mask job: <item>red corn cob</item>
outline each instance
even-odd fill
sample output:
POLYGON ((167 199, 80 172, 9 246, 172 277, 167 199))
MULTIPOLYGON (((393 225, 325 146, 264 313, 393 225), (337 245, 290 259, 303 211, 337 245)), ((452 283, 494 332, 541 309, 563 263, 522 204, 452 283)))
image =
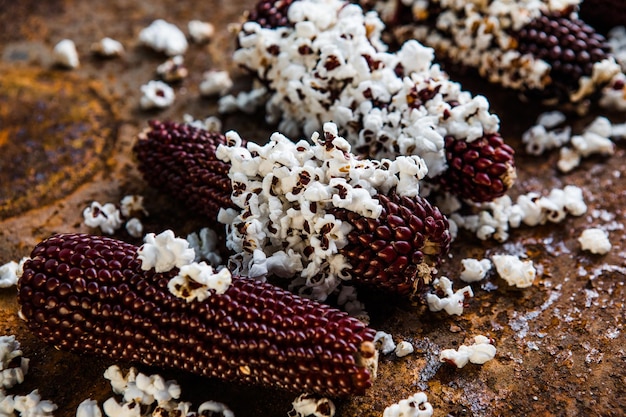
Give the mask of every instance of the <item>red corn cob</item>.
POLYGON ((607 32, 612 28, 616 26, 622 26, 626 25, 626 2, 622 0, 585 0, 581 2, 579 15, 584 21, 600 31, 607 32))
MULTIPOLYGON (((378 198, 384 208, 384 212, 378 219, 369 219, 343 209, 335 209, 331 212, 339 219, 347 221, 355 227, 348 237, 350 244, 339 251, 354 268, 349 271, 355 282, 401 295, 419 291, 429 281, 432 270, 448 251, 451 238, 446 217, 425 199, 419 197, 411 198, 401 197, 394 194, 388 197, 379 194, 378 198), (385 250, 372 250, 372 245, 366 241, 365 235, 371 236, 376 247, 385 250), (385 229, 383 234, 374 233, 385 229)), ((217 138, 217 134, 209 134, 187 125, 172 123, 151 122, 151 128, 140 137, 135 149, 141 170, 149 183, 179 198, 192 208, 214 220, 218 210, 214 202, 229 202, 225 207, 232 207, 230 185, 227 174, 229 165, 225 163, 209 165, 203 161, 216 161, 214 145, 203 145, 211 138, 217 138), (202 178, 210 178, 211 181, 202 182, 202 178), (194 151, 179 151, 179 149, 191 149, 194 151), (213 187, 217 183, 224 187, 213 187)), ((219 141, 225 144, 225 138, 221 137, 219 141)))
POLYGON ((166 273, 157 273, 152 269, 144 272, 137 257, 137 247, 111 238, 77 234, 64 234, 51 237, 37 245, 26 263, 18 287, 22 314, 31 330, 40 338, 62 349, 140 362, 149 365, 180 368, 200 375, 250 383, 273 385, 292 391, 316 393, 331 396, 362 395, 372 382, 372 373, 362 363, 362 359, 374 357, 373 339, 375 332, 345 313, 300 297, 266 283, 261 283, 241 277, 233 277, 232 283, 224 294, 213 294, 203 302, 187 302, 168 292, 167 281, 178 273, 177 267, 166 273))
POLYGON ((288 19, 287 12, 290 5, 296 0, 261 0, 256 5, 254 9, 249 12, 248 20, 257 22, 263 27, 269 28, 284 27, 289 27, 291 24, 288 19))

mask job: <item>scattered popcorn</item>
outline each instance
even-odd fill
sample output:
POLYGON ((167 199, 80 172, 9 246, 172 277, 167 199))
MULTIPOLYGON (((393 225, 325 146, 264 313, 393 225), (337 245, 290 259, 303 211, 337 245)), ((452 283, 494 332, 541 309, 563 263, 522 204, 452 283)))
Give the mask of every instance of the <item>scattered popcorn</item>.
POLYGON ((511 255, 493 255, 491 259, 500 277, 507 281, 508 284, 520 288, 526 288, 531 286, 536 276, 536 270, 531 260, 522 261, 517 256, 511 255))
POLYGON ((395 351, 394 351, 397 357, 403 357, 408 355, 414 352, 414 348, 412 344, 410 342, 404 341, 400 341, 396 346, 395 351))
POLYGON ((148 215, 148 211, 144 208, 144 197, 140 195, 125 195, 120 202, 120 211, 124 217, 131 217, 135 216, 148 215))
POLYGON ((176 55, 158 66, 156 70, 158 76, 163 80, 168 83, 173 82, 177 82, 182 80, 188 76, 188 71, 184 64, 184 59, 182 55, 176 55))
POLYGON ((241 139, 234 131, 226 134, 230 146, 219 146, 216 155, 220 159, 231 164, 229 176, 234 190, 232 200, 239 210, 222 210, 217 219, 227 227, 227 246, 237 254, 231 258, 233 272, 249 276, 262 276, 274 267, 273 273, 279 276, 297 278, 293 285, 311 289, 313 298, 324 300, 344 280, 350 279, 350 266, 342 255, 338 254, 339 249, 347 244, 347 235, 351 229, 349 223, 340 221, 327 211, 333 208, 342 208, 366 217, 377 218, 383 209, 374 195, 396 188, 398 194, 410 197, 419 194, 419 181, 426 175, 426 167, 418 156, 402 156, 392 160, 360 160, 350 153, 351 147, 343 138, 338 136, 336 124, 326 123, 322 137, 316 132, 309 143, 303 140, 295 144, 280 133, 274 133, 267 144, 261 146, 252 142, 245 147, 241 146, 241 139))
POLYGON ((612 155, 614 152, 614 144, 609 138, 612 132, 611 123, 606 117, 598 117, 586 128, 582 135, 577 135, 571 138, 571 142, 575 150, 583 157, 587 157, 593 154, 608 155, 612 155))
POLYGON ((174 232, 170 230, 166 230, 158 235, 149 232, 144 238, 144 243, 138 250, 138 258, 141 262, 141 268, 147 271, 154 267, 156 272, 165 272, 169 271, 175 267, 180 268, 183 266, 191 264, 195 258, 195 251, 189 247, 189 242, 184 239, 175 237, 174 232))
POLYGON ((426 394, 422 392, 415 394, 412 396, 386 408, 383 413, 383 417, 431 417, 433 413, 433 409, 431 405, 427 400, 426 394))
POLYGON ((199 86, 200 93, 204 96, 214 96, 218 95, 220 96, 225 94, 233 87, 233 82, 229 75, 228 71, 211 70, 204 72, 202 81, 199 86))
POLYGON ((192 20, 188 22, 188 29, 189 35, 192 41, 196 43, 201 43, 205 42, 209 40, 214 36, 215 30, 214 25, 208 22, 204 22, 199 20, 192 20))
POLYGON ((153 80, 141 86, 142 96, 140 100, 140 107, 145 110, 157 108, 159 109, 168 107, 172 105, 175 99, 175 94, 173 89, 169 85, 162 81, 157 80, 153 80))
POLYGON ((159 19, 152 22, 151 25, 141 30, 139 37, 139 42, 159 52, 162 52, 169 56, 174 56, 184 54, 188 48, 188 44, 185 35, 176 25, 169 23, 161 19, 159 19))
POLYGON ((467 286, 454 292, 452 282, 446 277, 442 277, 433 281, 433 286, 437 292, 427 294, 426 298, 430 311, 436 312, 439 311, 444 310, 450 315, 462 315, 466 300, 474 295, 470 286, 467 286), (439 294, 443 294, 444 298, 440 298, 439 294))
POLYGON ((89 399, 85 399, 87 400, 82 401, 77 408, 76 417, 102 417, 102 413, 99 406, 98 407, 97 401, 89 399))
POLYGON ((95 228, 99 227, 103 233, 111 235, 123 225, 123 221, 121 217, 121 212, 113 203, 107 203, 102 206, 99 202, 93 201, 90 206, 84 209, 83 213, 84 223, 89 227, 95 228))
POLYGON ((374 338, 374 344, 376 345, 377 349, 381 351, 385 355, 392 353, 396 349, 396 345, 393 340, 392 336, 390 334, 383 331, 377 331, 374 338))
POLYGON ((16 285, 20 275, 21 275, 20 268, 21 270, 21 265, 26 258, 24 258, 19 263, 14 261, 10 261, 0 266, 0 288, 7 288, 16 285))
POLYGON ((136 218, 137 217, 132 217, 127 222, 126 221, 125 228, 129 235, 133 237, 138 238, 142 237, 144 229, 143 224, 140 219, 136 218))
POLYGON ((336 409, 334 404, 329 398, 320 398, 314 395, 305 393, 298 396, 292 403, 292 409, 288 413, 288 417, 334 417, 336 409))
POLYGON ((78 68, 80 64, 77 50, 75 44, 72 40, 68 39, 64 39, 56 44, 53 50, 53 57, 55 64, 63 66, 67 68, 73 69, 78 68))
POLYGON ((23 352, 20 349, 20 344, 12 334, 11 336, 0 336, 0 387, 3 389, 11 388, 17 384, 21 384, 24 380, 24 376, 27 374, 29 367, 29 359, 22 357, 23 352), (17 365, 17 360, 19 357, 19 365, 17 365))
POLYGON ((216 232, 209 228, 203 228, 198 232, 194 232, 188 235, 186 239, 189 243, 191 248, 195 250, 195 257, 194 262, 198 262, 204 260, 215 267, 223 261, 220 255, 217 251, 218 236, 216 232))
POLYGON ((224 404, 219 402, 213 401, 206 401, 199 406, 197 414, 200 416, 209 415, 207 416, 226 417, 235 417, 234 413, 224 404))
POLYGON ((52 417, 54 412, 57 408, 57 406, 48 400, 42 400, 38 390, 35 390, 24 396, 18 395, 5 397, 2 401, 3 409, 3 415, 12 416, 15 410, 18 412, 21 417, 52 417), (8 407, 10 403, 12 406, 9 412, 8 407))
POLYGON ((108 37, 105 37, 99 41, 92 44, 90 49, 94 53, 102 57, 114 57, 121 56, 124 52, 124 48, 122 44, 118 41, 108 37))
POLYGON ((491 269, 492 265, 489 259, 484 259, 480 260, 469 258, 467 258, 462 260, 463 269, 460 275, 460 279, 465 282, 476 282, 482 280, 491 269))
POLYGON ((265 86, 252 89, 251 91, 241 91, 235 96, 231 94, 221 97, 218 102, 218 112, 223 114, 232 113, 237 111, 241 111, 245 113, 252 114, 267 100, 267 90, 265 86))
POLYGON ((601 229, 597 228, 591 228, 585 230, 578 239, 582 249, 590 252, 594 254, 598 254, 603 255, 609 252, 612 246, 608 237, 608 233, 601 229))
POLYGON ((230 271, 226 268, 221 269, 219 272, 215 272, 212 267, 204 262, 194 262, 187 265, 181 266, 178 275, 169 280, 168 288, 171 293, 190 302, 194 300, 203 301, 208 298, 211 294, 210 290, 214 290, 217 294, 223 294, 228 288, 231 283, 232 277, 230 271))
POLYGON ((222 122, 219 118, 214 116, 210 116, 202 120, 195 120, 194 117, 186 113, 183 117, 185 123, 197 128, 204 129, 211 132, 222 132, 222 122))
POLYGON ((469 362, 476 364, 483 364, 495 357, 496 349, 489 338, 481 335, 479 335, 474 337, 474 341, 472 345, 461 345, 458 350, 452 349, 445 349, 440 352, 440 361, 452 364, 458 368, 462 368, 469 362))
POLYGON ((540 155, 550 149, 558 148, 569 142, 571 137, 571 126, 558 127, 565 121, 565 115, 557 111, 543 113, 540 115, 535 126, 533 126, 522 135, 522 141, 526 146, 526 150, 529 154, 536 155, 540 155))

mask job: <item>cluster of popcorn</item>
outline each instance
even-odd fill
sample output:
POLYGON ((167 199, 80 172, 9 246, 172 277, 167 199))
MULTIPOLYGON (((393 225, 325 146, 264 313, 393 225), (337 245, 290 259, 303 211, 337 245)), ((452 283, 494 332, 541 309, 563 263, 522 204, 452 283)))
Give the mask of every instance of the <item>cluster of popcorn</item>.
POLYGON ((323 137, 314 132, 311 143, 305 141, 295 143, 278 133, 273 134, 268 143, 262 146, 251 142, 242 147, 240 138, 233 132, 226 133, 230 146, 220 146, 217 151, 217 157, 231 164, 230 176, 233 187, 232 200, 241 210, 222 210, 218 219, 226 225, 228 234, 227 246, 236 254, 231 259, 235 273, 260 277, 270 274, 285 277, 299 275, 306 287, 313 288, 314 298, 323 299, 337 288, 340 282, 350 278, 351 261, 338 253, 348 242, 348 235, 353 227, 332 214, 333 209, 343 209, 374 220, 381 215, 382 207, 376 195, 380 193, 384 195, 393 191, 404 196, 415 196, 419 191, 419 180, 425 176, 426 169, 422 160, 415 156, 380 161, 360 160, 350 153, 351 145, 338 134, 336 125, 328 123, 324 125, 323 137))
POLYGON ((82 402, 77 408, 76 417, 92 417, 101 416, 103 411, 107 417, 192 417, 208 415, 214 417, 234 417, 234 413, 224 404, 213 401, 204 402, 194 411, 190 402, 178 401, 182 392, 181 388, 176 381, 167 381, 159 375, 146 375, 139 372, 134 368, 130 368, 126 376, 117 365, 112 365, 105 371, 104 376, 110 382, 113 392, 123 398, 120 403, 115 397, 111 397, 104 402, 101 409, 96 401, 89 399, 82 402))
POLYGON ((579 166, 582 158, 597 155, 608 156, 613 155, 615 146, 611 138, 618 137, 625 134, 622 131, 626 125, 612 124, 608 118, 599 116, 585 128, 581 134, 573 136, 571 127, 564 124, 566 117, 563 113, 556 111, 541 114, 537 120, 537 124, 533 126, 523 134, 522 139, 526 146, 526 152, 537 156, 552 148, 560 148, 560 158, 557 164, 560 171, 567 173, 579 166))
POLYGON ((518 256, 506 254, 501 255, 493 255, 491 259, 499 276, 505 280, 510 285, 519 288, 526 288, 531 286, 536 276, 536 270, 531 260, 521 260, 518 256))
POLYGON ((425 393, 420 392, 402 400, 397 403, 385 408, 383 413, 383 417, 431 417, 433 414, 433 409, 431 405, 428 401, 425 393))
POLYGON ((483 364, 495 357, 496 349, 491 339, 482 335, 474 336, 474 342, 470 345, 461 345, 457 350, 453 349, 445 349, 440 352, 440 361, 448 363, 457 367, 458 368, 462 368, 469 362, 476 364, 483 364))
POLYGON ((475 234, 481 240, 493 238, 501 242, 508 240, 510 228, 517 228, 524 224, 528 226, 534 226, 550 222, 557 223, 563 221, 567 215, 580 216, 588 210, 584 201, 582 191, 579 187, 569 185, 561 189, 556 188, 551 190, 547 196, 542 196, 536 192, 520 195, 514 204, 510 196, 503 196, 491 202, 478 204, 474 207, 479 214, 462 215, 458 212, 454 213, 449 216, 450 221, 455 223, 459 228, 463 228, 475 234))
POLYGON ((22 357, 23 353, 20 348, 20 344, 13 335, 10 336, 4 335, 0 337, 0 415, 8 417, 14 417, 18 416, 27 417, 52 417, 52 413, 57 407, 51 402, 46 400, 42 400, 40 395, 36 389, 27 395, 7 395, 5 390, 23 382, 29 367, 29 359, 22 357))
POLYGON ((330 399, 309 394, 300 394, 292 403, 292 409, 287 413, 288 417, 335 417, 336 408, 334 404, 330 399))
POLYGON ((489 81, 540 96, 546 100, 576 103, 580 103, 608 82, 620 69, 614 58, 609 55, 609 48, 605 38, 578 18, 575 8, 580 0, 566 0, 562 1, 544 0, 466 2, 451 0, 414 0, 406 2, 384 1, 375 3, 375 8, 379 9, 398 40, 414 38, 435 49, 438 55, 443 59, 475 69, 489 81), (412 16, 407 23, 403 16, 412 16))
POLYGON ((125 195, 120 202, 119 206, 112 203, 105 203, 104 205, 94 200, 88 207, 83 210, 84 224, 89 227, 96 228, 100 228, 103 233, 111 235, 124 226, 129 235, 133 237, 138 238, 143 236, 143 225, 140 218, 149 215, 143 204, 143 196, 137 195, 125 195))
MULTIPOLYGON (((384 25, 375 13, 364 13, 360 7, 340 0, 302 0, 291 3, 285 12, 290 25, 277 27, 267 27, 256 21, 250 20, 244 23, 238 35, 238 46, 233 57, 235 62, 254 73, 268 87, 270 96, 266 104, 267 120, 272 123, 278 122, 278 130, 294 138, 303 132, 307 136, 320 129, 324 122, 333 121, 338 125, 340 133, 352 144, 356 153, 373 158, 394 158, 400 155, 418 155, 426 161, 429 177, 434 178, 448 170, 444 138, 449 137, 457 141, 472 142, 489 135, 497 135, 500 120, 489 112, 489 103, 485 98, 462 91, 460 85, 451 81, 433 61, 433 50, 414 41, 408 41, 395 53, 388 53, 380 37, 384 25)), ((512 155, 504 162, 512 166, 512 155)), ((493 176, 500 177, 505 172, 498 172, 493 176)), ((497 190, 499 196, 506 190, 497 190)))
POLYGON ((465 306, 468 299, 474 296, 473 290, 470 286, 466 286, 454 292, 452 281, 448 278, 444 276, 434 280, 433 285, 435 292, 426 295, 426 300, 430 311, 436 312, 443 310, 450 315, 462 315, 465 306))
POLYGON ((394 341, 392 335, 383 331, 378 331, 374 337, 374 341, 375 345, 380 352, 384 355, 388 355, 394 353, 398 357, 403 357, 408 355, 414 352, 414 347, 409 341, 401 340, 397 345, 394 341))

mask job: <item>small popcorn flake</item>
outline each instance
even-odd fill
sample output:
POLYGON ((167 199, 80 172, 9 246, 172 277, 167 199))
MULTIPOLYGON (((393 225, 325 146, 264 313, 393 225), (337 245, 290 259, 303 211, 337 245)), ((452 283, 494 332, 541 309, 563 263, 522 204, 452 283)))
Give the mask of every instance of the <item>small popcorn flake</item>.
POLYGON ((536 270, 531 260, 522 261, 516 255, 493 255, 491 259, 500 277, 504 279, 510 285, 519 288, 526 288, 531 286, 536 276, 536 270))
POLYGON ((479 335, 474 337, 474 342, 470 345, 461 345, 458 350, 452 349, 445 349, 441 351, 439 357, 441 362, 452 364, 458 368, 462 368, 469 362, 476 364, 483 364, 495 357, 496 353, 496 349, 489 338, 485 336, 479 335))
POLYGON ((195 258, 195 251, 189 247, 189 242, 184 239, 175 237, 172 230, 167 230, 157 235, 150 233, 144 237, 144 243, 138 250, 138 258, 141 262, 141 268, 146 271, 154 267, 156 272, 165 272, 169 271, 175 267, 180 268, 185 265, 191 264, 195 258))
POLYGON ((413 395, 406 399, 404 399, 386 408, 383 413, 383 417, 431 417, 433 414, 433 409, 431 405, 427 400, 426 394, 422 392, 413 395))
POLYGON ((597 228, 589 228, 584 231, 578 239, 581 246, 582 250, 588 251, 594 254, 598 254, 602 255, 606 254, 611 250, 612 246, 608 237, 608 233, 601 229, 597 228))
POLYGON ((390 334, 383 331, 378 331, 374 338, 374 343, 377 348, 385 355, 392 353, 396 349, 396 345, 393 340, 392 336, 390 334))
POLYGON ((167 60, 161 64, 157 67, 156 72, 159 77, 166 82, 177 82, 182 80, 188 76, 188 69, 184 65, 184 59, 182 55, 177 55, 167 60))
POLYGON ((206 97, 213 96, 220 96, 225 94, 233 87, 233 82, 228 72, 228 71, 211 70, 204 72, 202 81, 199 86, 199 88, 201 95, 206 97))
POLYGON ((461 315, 463 312, 465 303, 467 299, 473 297, 473 291, 469 285, 454 292, 452 282, 446 277, 442 277, 432 282, 436 292, 427 294, 426 298, 429 308, 429 310, 435 312, 443 310, 450 315, 461 315), (445 296, 440 299, 439 295, 441 293, 445 296))
POLYGON ((0 266, 0 288, 7 288, 16 285, 19 278, 18 276, 19 264, 14 261, 10 261, 0 266))
POLYGON ((209 415, 207 416, 226 417, 233 417, 236 415, 224 404, 219 402, 213 401, 206 401, 199 406, 197 414, 200 416, 209 415))
POLYGON ((486 274, 491 270, 492 265, 490 259, 484 259, 480 260, 469 258, 461 260, 463 269, 460 275, 460 279, 465 282, 476 282, 481 280, 485 278, 486 274))
POLYGON ((322 398, 314 395, 305 393, 298 396, 292 403, 292 409, 288 413, 288 417, 334 417, 336 410, 334 403, 330 399, 322 397, 322 398))
POLYGON ((53 57, 55 64, 71 69, 78 68, 80 64, 77 50, 75 44, 72 40, 68 39, 64 39, 56 44, 53 50, 53 57))
POLYGON ((174 56, 184 54, 188 48, 188 44, 185 35, 176 25, 169 23, 162 19, 158 19, 151 23, 151 25, 143 29, 139 35, 139 42, 159 52, 162 52, 169 56, 174 56))
POLYGON ((108 58, 121 56, 124 52, 124 48, 122 44, 118 41, 108 37, 105 37, 99 41, 92 44, 90 50, 94 53, 102 57, 108 58))
POLYGON ((23 353, 20 348, 20 344, 14 335, 7 336, 0 336, 0 387, 3 389, 7 389, 23 382, 29 368, 29 359, 21 357, 23 353), (16 366, 17 362, 17 358, 19 358, 19 365, 16 366))
POLYGON ((206 130, 210 132, 222 132, 222 120, 215 116, 210 116, 202 120, 196 120, 192 115, 186 114, 183 117, 184 123, 193 126, 193 127, 206 130))
POLYGON ((126 222, 125 227, 126 230, 129 235, 135 238, 139 238, 143 236, 143 233, 144 229, 143 224, 140 219, 136 218, 137 217, 132 217, 126 222))
POLYGON ((213 24, 208 22, 204 22, 199 20, 192 20, 188 22, 188 32, 190 37, 193 42, 198 43, 203 43, 208 41, 214 36, 215 32, 215 28, 213 24))
POLYGON ((414 352, 414 348, 412 344, 410 342, 404 341, 400 341, 396 346, 394 353, 395 353, 397 357, 403 357, 408 355, 414 352))
POLYGON ((199 262, 203 260, 214 266, 218 265, 223 261, 220 255, 217 251, 218 236, 216 232, 209 228, 203 228, 198 232, 194 232, 186 236, 186 239, 189 243, 191 248, 195 250, 195 262, 199 262))
POLYGON ((152 80, 141 87, 142 96, 140 100, 140 105, 143 110, 154 109, 160 109, 168 107, 172 105, 175 99, 175 94, 173 89, 169 85, 162 81, 156 80, 152 80))
POLYGON ((76 413, 76 417, 102 417, 102 413, 100 408, 98 405, 97 401, 89 399, 85 399, 87 400, 82 401, 77 408, 76 413))
POLYGON ((232 276, 229 270, 225 268, 216 273, 212 267, 204 262, 194 262, 190 264, 181 266, 178 274, 169 281, 168 288, 172 294, 189 302, 194 300, 203 301, 210 296, 212 290, 219 294, 223 294, 231 284, 232 276))
POLYGON ((144 197, 140 195, 125 195, 120 202, 120 211, 124 217, 137 217, 143 215, 148 215, 148 211, 144 208, 144 197))
POLYGON ((121 217, 121 212, 113 203, 107 203, 102 206, 99 202, 93 201, 90 206, 84 209, 83 213, 84 223, 89 227, 95 228, 99 227, 103 233, 111 235, 123 225, 123 221, 121 217))

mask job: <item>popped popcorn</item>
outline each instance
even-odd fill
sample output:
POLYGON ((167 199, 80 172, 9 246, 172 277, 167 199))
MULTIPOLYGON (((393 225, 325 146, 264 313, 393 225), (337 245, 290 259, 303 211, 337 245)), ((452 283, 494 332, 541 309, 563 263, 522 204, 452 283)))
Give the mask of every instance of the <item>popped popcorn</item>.
POLYGON ((97 401, 89 399, 85 399, 87 400, 82 401, 77 408, 76 413, 76 417, 102 417, 102 413, 99 406, 98 407, 97 401))
POLYGON ((420 392, 402 400, 397 403, 385 408, 383 413, 383 417, 431 417, 433 413, 433 409, 431 405, 427 400, 426 393, 420 392))
POLYGON ((230 271, 224 267, 219 272, 215 272, 212 267, 204 262, 194 262, 190 264, 181 266, 178 275, 169 280, 168 288, 171 293, 189 302, 194 300, 203 301, 210 296, 212 290, 219 294, 223 294, 228 288, 231 283, 232 277, 230 271))
POLYGON ((470 286, 463 287, 455 292, 454 293, 452 283, 448 277, 442 277, 437 279, 433 282, 433 286, 437 292, 427 294, 426 299, 428 304, 429 310, 435 312, 443 310, 450 315, 462 315, 466 299, 473 297, 473 292, 470 286), (443 293, 444 297, 440 298, 437 294, 439 292, 443 293))
POLYGON ((188 48, 188 44, 185 35, 177 26, 162 19, 157 19, 139 33, 139 42, 159 52, 162 52, 169 56, 174 56, 184 54, 188 48))
POLYGON ((188 76, 188 71, 184 64, 184 59, 182 55, 177 55, 168 59, 157 67, 156 71, 157 75, 166 82, 177 82, 182 80, 188 76))
POLYGON ((190 125, 194 127, 204 129, 211 132, 222 132, 222 122, 219 118, 214 116, 210 116, 202 120, 195 120, 194 117, 186 113, 183 117, 185 123, 190 125))
POLYGON ((200 93, 204 96, 213 96, 226 94, 233 86, 233 82, 228 72, 226 71, 212 70, 204 72, 202 81, 199 86, 200 93))
POLYGON ((121 199, 120 204, 120 210, 121 214, 125 217, 130 217, 144 215, 148 215, 148 211, 144 208, 144 197, 140 195, 126 195, 121 199))
POLYGON ((492 265, 490 259, 484 259, 480 260, 471 258, 467 258, 462 260, 463 269, 460 275, 460 279, 465 282, 476 282, 482 280, 491 269, 492 265))
POLYGON ((142 109, 146 110, 155 108, 160 109, 168 107, 172 105, 175 99, 175 94, 173 89, 169 85, 162 81, 156 80, 152 80, 141 86, 142 96, 140 100, 140 105, 142 109))
POLYGON ((396 345, 393 340, 392 336, 390 334, 383 331, 377 331, 374 339, 374 343, 381 352, 385 355, 389 354, 396 349, 396 345))
POLYGON ((474 336, 474 342, 470 345, 461 345, 457 350, 453 349, 445 349, 441 351, 439 356, 441 362, 445 362, 454 365, 458 368, 462 368, 469 362, 476 364, 483 364, 495 357, 496 352, 496 348, 488 337, 482 335, 474 336))
POLYGON ((594 254, 598 254, 603 255, 609 252, 612 246, 610 241, 608 237, 608 233, 601 229, 597 228, 590 228, 583 231, 583 232, 578 239, 582 249, 590 252, 594 254))
POLYGON ((6 413, 7 415, 11 415, 13 411, 19 412, 22 417, 52 417, 54 412, 57 408, 57 406, 48 400, 42 400, 38 390, 35 390, 24 396, 19 395, 4 397, 6 398, 2 402, 6 404, 6 400, 10 398, 10 402, 12 405, 12 410, 6 413))
POLYGON ((192 263, 195 258, 195 251, 189 247, 189 242, 184 239, 175 237, 174 232, 170 230, 166 230, 158 235, 149 232, 144 238, 144 243, 138 250, 138 258, 141 262, 141 268, 146 271, 154 267, 156 272, 166 272, 175 267, 179 268, 192 263))
POLYGON ((55 64, 60 65, 67 68, 72 69, 78 68, 80 64, 79 58, 75 43, 69 39, 63 39, 54 46, 53 53, 53 57, 55 64))
POLYGON ((29 258, 22 258, 19 263, 14 261, 10 261, 0 266, 0 288, 7 288, 16 285, 18 280, 22 273, 21 269, 24 261, 29 258))
POLYGON ((103 233, 111 235, 123 225, 123 221, 121 217, 121 212, 113 203, 107 203, 102 206, 99 202, 93 201, 89 206, 83 210, 83 216, 85 225, 95 228, 99 227, 103 233))
POLYGON ((194 262, 198 262, 203 260, 208 261, 209 264, 216 266, 221 263, 222 259, 217 251, 218 235, 214 230, 205 227, 196 232, 187 235, 186 239, 189 243, 191 248, 195 250, 195 257, 194 262))
POLYGON ((334 403, 329 398, 319 398, 313 395, 304 393, 298 396, 292 403, 292 408, 288 413, 288 417, 334 417, 336 410, 334 403))
POLYGON ((92 44, 90 49, 94 53, 102 57, 108 57, 106 58, 121 56, 124 52, 124 48, 122 44, 118 41, 109 37, 105 37, 99 41, 92 44))
POLYGON ((199 20, 192 20, 188 22, 188 32, 190 37, 193 42, 197 43, 201 43, 205 42, 209 40, 213 37, 215 32, 215 28, 213 24, 208 22, 204 22, 199 20))
POLYGON ((536 276, 536 270, 531 260, 522 261, 516 255, 493 255, 491 259, 496 269, 499 276, 506 280, 509 285, 518 287, 519 288, 526 288, 531 286, 536 276))
POLYGON ((20 344, 13 335, 9 336, 3 335, 5 336, 0 336, 0 387, 3 389, 11 388, 17 384, 21 384, 24 380, 24 376, 27 374, 29 367, 29 359, 22 357, 23 353, 20 348, 20 344), (19 365, 15 366, 16 361, 19 357, 19 365))
POLYGON ((397 344, 395 349, 394 352, 395 353, 397 357, 403 357, 408 355, 414 352, 414 348, 412 344, 406 341, 402 341, 397 344))

